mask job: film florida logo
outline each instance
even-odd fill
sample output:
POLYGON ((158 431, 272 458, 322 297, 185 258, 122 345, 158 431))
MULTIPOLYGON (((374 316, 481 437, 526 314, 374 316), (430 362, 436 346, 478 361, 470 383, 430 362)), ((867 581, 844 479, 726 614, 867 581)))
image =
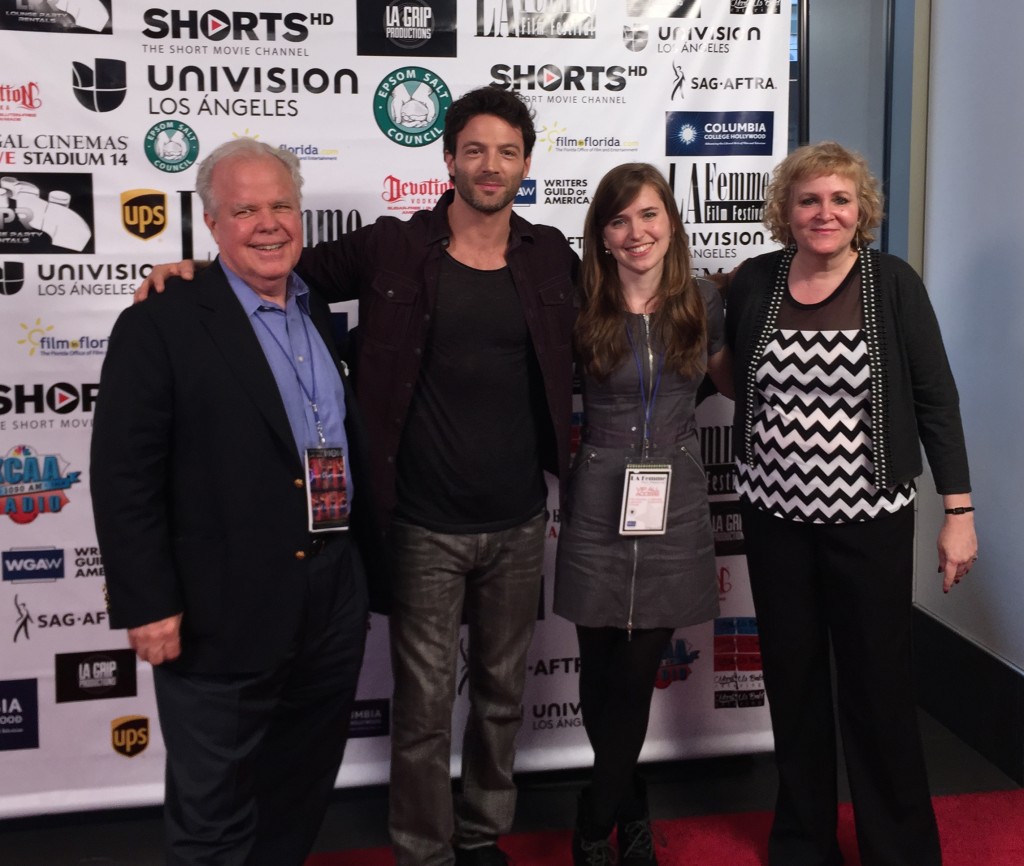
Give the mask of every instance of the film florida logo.
POLYGON ((54 326, 46 323, 40 317, 31 322, 20 322, 20 332, 22 336, 17 340, 17 344, 25 349, 30 357, 40 356, 44 357, 55 356, 63 357, 74 356, 101 356, 105 354, 109 337, 99 337, 82 334, 71 336, 65 336, 54 332, 54 326))
POLYGON ((38 453, 35 449, 27 445, 15 445, 0 460, 0 511, 17 524, 29 524, 42 513, 60 513, 69 502, 67 491, 80 480, 80 471, 70 471, 70 464, 59 455, 38 453))
POLYGON ((121 717, 111 721, 111 744, 114 751, 128 758, 132 758, 142 753, 147 748, 150 738, 149 719, 145 716, 134 715, 121 717))

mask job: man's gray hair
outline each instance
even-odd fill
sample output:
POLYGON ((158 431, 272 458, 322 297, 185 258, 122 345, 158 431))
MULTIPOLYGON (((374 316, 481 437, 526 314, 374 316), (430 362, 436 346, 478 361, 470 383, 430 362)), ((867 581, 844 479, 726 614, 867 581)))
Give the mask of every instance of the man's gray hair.
POLYGON ((216 203, 213 196, 212 183, 213 171, 219 162, 229 157, 272 158, 279 160, 289 172, 300 200, 303 182, 299 159, 291 152, 282 148, 277 148, 249 137, 240 137, 221 144, 200 162, 197 175, 196 188, 205 212, 212 214, 216 213, 216 203))

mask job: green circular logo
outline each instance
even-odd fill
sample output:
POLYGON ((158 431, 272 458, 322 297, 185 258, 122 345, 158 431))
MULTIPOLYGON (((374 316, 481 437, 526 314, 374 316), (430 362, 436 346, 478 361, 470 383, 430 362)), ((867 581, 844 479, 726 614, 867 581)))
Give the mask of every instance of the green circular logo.
POLYGON ((185 123, 175 120, 162 120, 151 127, 145 136, 144 147, 147 158, 157 168, 168 173, 176 173, 186 170, 196 162, 199 152, 199 141, 194 131, 185 123))
POLYGON ((404 67, 395 70, 385 77, 375 89, 373 106, 375 119, 379 128, 390 140, 404 147, 419 147, 432 143, 442 136, 445 114, 452 101, 450 92, 444 81, 431 71, 420 67, 404 67))

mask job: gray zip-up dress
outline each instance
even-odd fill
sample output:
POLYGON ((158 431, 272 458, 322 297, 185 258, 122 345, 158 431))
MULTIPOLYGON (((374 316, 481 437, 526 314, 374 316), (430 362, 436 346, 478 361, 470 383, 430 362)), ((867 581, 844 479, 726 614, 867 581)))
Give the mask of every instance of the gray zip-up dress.
MULTIPOLYGON (((583 375, 584 429, 570 475, 557 552, 554 612, 579 625, 628 629, 685 626, 707 621, 719 611, 714 547, 695 417, 695 396, 702 377, 685 378, 666 368, 659 377, 659 347, 649 353, 648 323, 642 315, 625 313, 634 349, 604 382, 583 375), (618 534, 626 462, 643 458, 644 401, 641 394, 640 370, 643 378, 643 393, 650 396, 652 381, 657 383, 653 403, 648 399, 652 420, 648 462, 672 465, 667 532, 659 536, 624 537, 618 534)), ((719 295, 711 284, 698 280, 707 310, 708 350, 712 355, 724 346, 723 310, 719 295)))

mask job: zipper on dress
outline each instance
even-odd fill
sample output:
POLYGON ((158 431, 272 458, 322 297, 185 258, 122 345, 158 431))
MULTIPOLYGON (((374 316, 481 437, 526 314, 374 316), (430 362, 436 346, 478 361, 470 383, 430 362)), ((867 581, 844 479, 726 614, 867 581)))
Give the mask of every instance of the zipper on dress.
POLYGON ((632 572, 630 584, 630 598, 629 609, 626 628, 627 632, 627 641, 631 641, 631 637, 633 628, 633 616, 635 604, 635 588, 638 563, 638 545, 639 539, 634 538, 632 545, 632 572))

